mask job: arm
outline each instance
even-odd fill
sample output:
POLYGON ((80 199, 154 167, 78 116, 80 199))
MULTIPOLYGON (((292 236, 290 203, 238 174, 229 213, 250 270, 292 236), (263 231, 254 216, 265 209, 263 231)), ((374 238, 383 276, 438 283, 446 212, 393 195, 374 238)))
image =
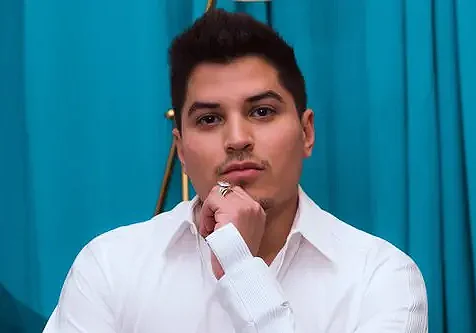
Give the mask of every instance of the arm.
POLYGON ((261 258, 253 257, 247 245, 234 225, 229 223, 208 236, 206 240, 212 250, 215 254, 225 273, 218 283, 218 299, 224 309, 229 314, 236 332, 245 333, 251 332, 268 333, 290 333, 295 332, 294 325, 294 317, 291 309, 278 282, 271 273, 267 265, 261 258))
POLYGON ((68 274, 61 292, 60 300, 47 323, 43 333, 88 333, 92 332, 109 333, 114 333, 114 319, 112 313, 107 301, 107 295, 110 295, 110 287, 100 266, 90 248, 86 246, 77 257, 68 274))
MULTIPOLYGON (((293 313, 287 301, 279 284, 270 272, 268 267, 261 258, 253 257, 246 244, 233 224, 229 223, 208 236, 206 240, 222 266, 225 274, 218 282, 218 297, 222 306, 228 313, 237 332, 244 333, 250 332, 263 333, 296 333, 293 313)), ((409 257, 400 252, 391 258, 379 264, 369 275, 365 293, 361 304, 359 321, 354 333, 428 333, 426 291, 423 279, 416 265, 409 257)), ((384 253, 379 251, 379 255, 384 253)))
POLYGON ((407 256, 400 251, 394 255, 380 263, 377 267, 370 272, 363 300, 360 321, 355 333, 428 333, 428 308, 425 284, 422 276, 416 264, 407 256))

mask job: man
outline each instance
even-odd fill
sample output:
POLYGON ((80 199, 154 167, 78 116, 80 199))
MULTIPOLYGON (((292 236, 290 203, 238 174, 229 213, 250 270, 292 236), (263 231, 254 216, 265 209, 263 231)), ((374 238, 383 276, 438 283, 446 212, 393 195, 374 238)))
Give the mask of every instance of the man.
POLYGON ((173 132, 177 141, 180 160, 198 195, 190 202, 184 202, 146 222, 116 229, 94 239, 78 255, 66 279, 59 302, 45 329, 46 333, 83 332, 107 333, 120 332, 260 332, 397 333, 418 333, 427 331, 427 307, 424 281, 415 263, 406 255, 385 241, 353 228, 320 209, 298 185, 303 159, 311 155, 314 142, 313 112, 307 108, 304 79, 296 63, 293 50, 273 30, 246 15, 214 10, 204 15, 189 29, 175 39, 170 49, 172 102, 176 113, 176 127, 173 132))

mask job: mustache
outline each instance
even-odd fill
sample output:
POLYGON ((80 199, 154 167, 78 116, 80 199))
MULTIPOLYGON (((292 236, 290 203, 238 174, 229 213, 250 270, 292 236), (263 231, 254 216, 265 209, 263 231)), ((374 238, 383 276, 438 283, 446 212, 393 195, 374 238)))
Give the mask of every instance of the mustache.
POLYGON ((250 152, 244 151, 234 151, 233 153, 229 153, 227 156, 226 160, 222 163, 216 168, 216 175, 218 176, 222 174, 224 170, 229 164, 233 162, 250 161, 259 164, 263 169, 267 169, 270 165, 268 161, 266 160, 261 160, 254 157, 250 152))

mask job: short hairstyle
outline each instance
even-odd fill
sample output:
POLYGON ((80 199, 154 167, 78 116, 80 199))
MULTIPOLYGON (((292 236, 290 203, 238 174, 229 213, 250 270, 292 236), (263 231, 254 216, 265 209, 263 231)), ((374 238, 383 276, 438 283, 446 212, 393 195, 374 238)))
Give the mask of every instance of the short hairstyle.
POLYGON ((279 81, 283 86, 293 97, 299 116, 307 109, 307 99, 304 78, 297 63, 293 48, 269 26, 244 13, 231 13, 221 9, 211 9, 202 16, 190 27, 172 41, 169 51, 170 79, 172 104, 175 114, 175 126, 181 131, 182 108, 185 100, 188 81, 191 73, 197 65, 204 63, 216 63, 227 64, 238 58, 251 55, 261 57, 277 70, 279 81))

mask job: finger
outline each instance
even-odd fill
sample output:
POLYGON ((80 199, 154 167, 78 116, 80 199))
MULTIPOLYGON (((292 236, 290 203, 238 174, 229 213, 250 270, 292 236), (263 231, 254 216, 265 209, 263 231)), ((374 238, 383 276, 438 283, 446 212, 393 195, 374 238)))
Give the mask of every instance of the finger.
POLYGON ((266 214, 266 212, 259 201, 258 201, 254 198, 245 190, 241 187, 237 186, 238 187, 233 187, 233 192, 237 195, 235 196, 239 197, 246 202, 247 202, 253 207, 259 208, 262 212, 262 213, 266 214))
POLYGON ((207 198, 203 203, 199 216, 199 230, 200 234, 204 237, 207 237, 212 231, 214 227, 215 222, 213 206, 210 204, 210 200, 207 198))
POLYGON ((234 193, 238 196, 243 199, 251 199, 251 197, 249 195, 242 187, 238 186, 233 186, 231 190, 234 193))
POLYGON ((214 186, 207 197, 204 201, 200 211, 199 218, 199 231, 201 235, 205 237, 214 231, 215 226, 216 222, 215 217, 215 212, 218 210, 219 206, 218 202, 220 198, 218 194, 219 190, 218 186, 214 186))
POLYGON ((238 186, 235 186, 232 188, 232 192, 237 196, 246 202, 251 202, 255 203, 256 202, 242 187, 238 186))

